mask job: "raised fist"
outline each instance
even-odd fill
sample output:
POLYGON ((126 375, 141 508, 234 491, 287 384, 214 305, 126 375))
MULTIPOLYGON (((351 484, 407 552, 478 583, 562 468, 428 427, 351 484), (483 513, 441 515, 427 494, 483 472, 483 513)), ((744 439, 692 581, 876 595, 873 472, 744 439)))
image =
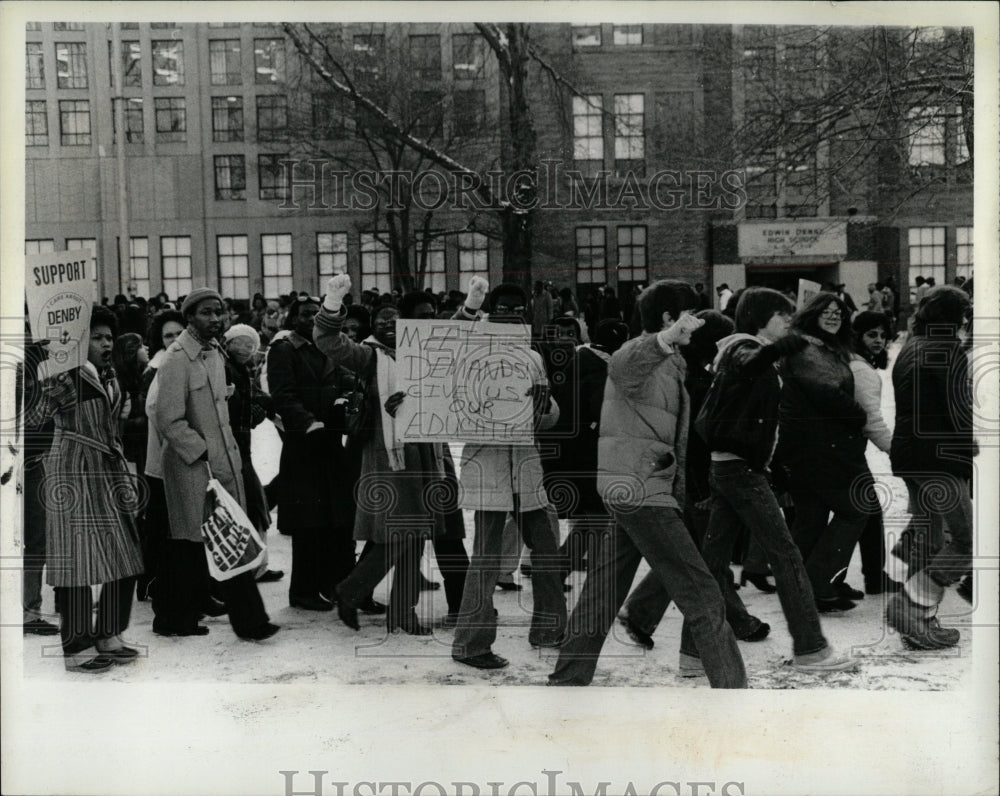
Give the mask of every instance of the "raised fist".
POLYGON ((478 310, 484 302, 489 289, 489 284, 487 279, 477 276, 473 276, 469 283, 467 296, 464 303, 466 308, 472 310, 478 310))
POLYGON ((345 274, 338 274, 329 279, 327 285, 327 292, 324 305, 328 310, 334 311, 338 311, 342 303, 343 297, 350 292, 351 286, 351 281, 349 275, 345 274))
POLYGON ((705 321, 696 317, 686 310, 680 314, 678 319, 667 328, 663 330, 659 333, 660 342, 669 345, 686 345, 690 340, 691 333, 697 329, 704 325, 705 321))

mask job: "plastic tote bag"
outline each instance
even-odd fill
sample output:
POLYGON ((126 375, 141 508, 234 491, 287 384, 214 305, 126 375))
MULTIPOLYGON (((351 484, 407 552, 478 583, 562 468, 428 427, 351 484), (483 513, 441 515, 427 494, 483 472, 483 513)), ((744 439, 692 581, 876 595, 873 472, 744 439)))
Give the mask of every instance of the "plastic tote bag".
POLYGON ((230 579, 248 571, 255 571, 264 559, 266 549, 263 541, 240 505, 217 480, 212 477, 210 468, 206 495, 206 511, 201 530, 205 545, 209 571, 212 577, 221 581, 230 579))

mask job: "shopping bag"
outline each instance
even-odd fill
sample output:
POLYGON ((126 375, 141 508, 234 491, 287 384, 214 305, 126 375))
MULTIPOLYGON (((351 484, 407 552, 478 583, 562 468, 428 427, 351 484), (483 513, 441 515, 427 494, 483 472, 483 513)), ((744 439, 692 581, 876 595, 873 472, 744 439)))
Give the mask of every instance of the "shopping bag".
POLYGON ((201 526, 201 532, 204 540, 209 570, 212 577, 221 581, 230 579, 247 571, 256 570, 262 562, 266 551, 265 544, 240 505, 216 479, 210 477, 206 492, 206 515, 201 526))

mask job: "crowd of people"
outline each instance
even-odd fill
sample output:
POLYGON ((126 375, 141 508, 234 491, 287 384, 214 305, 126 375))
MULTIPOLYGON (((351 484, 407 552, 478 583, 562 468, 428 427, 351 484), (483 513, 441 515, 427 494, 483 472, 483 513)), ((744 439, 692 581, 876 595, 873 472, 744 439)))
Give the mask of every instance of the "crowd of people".
POLYGON ((747 678, 739 645, 767 639, 771 627, 747 611, 730 566, 742 564, 740 582, 777 595, 791 636, 794 668, 813 673, 852 671, 858 662, 825 638, 820 617, 849 612, 864 596, 888 593, 885 619, 913 650, 956 646, 960 631, 942 626, 934 614, 949 586, 971 601, 973 428, 967 351, 971 343, 971 284, 924 288, 892 370, 895 422, 882 416, 881 387, 897 320, 880 287, 862 311, 833 284, 798 309, 788 296, 770 288, 717 289, 722 311, 713 309, 703 286, 668 279, 631 292, 624 307, 609 287, 591 292, 580 307, 571 291, 536 282, 530 295, 519 285, 473 277, 465 293, 363 293, 355 305, 348 276, 337 275, 321 297, 302 292, 240 306, 207 287, 173 301, 164 293, 148 301, 118 297, 93 308, 84 366, 39 380, 45 342, 28 343, 22 374, 24 438, 24 632, 60 635, 67 670, 94 673, 134 660, 139 652, 123 641, 135 599, 152 601, 154 634, 179 637, 207 635, 204 616, 227 616, 238 639, 263 642, 276 634, 257 584, 285 579, 265 558, 253 569, 220 581, 210 575, 202 532, 206 487, 213 478, 238 502, 263 540, 277 511, 277 531, 292 536, 288 604, 297 611, 334 612, 345 626, 360 632, 359 613, 385 616, 387 631, 422 636, 433 632, 417 611, 421 590, 441 587, 420 571, 426 545, 432 544, 448 607, 438 626, 453 633, 452 658, 476 669, 499 669, 509 662, 492 649, 498 633, 493 591, 520 588, 511 577, 526 545, 533 598, 528 643, 559 650, 550 685, 589 685, 616 619, 635 643, 647 648, 671 600, 684 616, 678 667, 682 677, 706 677, 712 687, 746 688, 747 678), (535 446, 466 442, 457 465, 448 441, 412 443, 398 439, 393 419, 407 396, 396 389, 396 321, 432 318, 512 324, 531 329, 530 370, 535 446), (907 565, 905 583, 888 577, 882 508, 865 455, 868 443, 887 453, 909 492, 911 523, 891 552, 907 565), (280 471, 263 485, 252 460, 251 431, 269 418, 281 437, 280 471), (55 591, 58 627, 41 614, 42 571, 55 591), (856 546, 860 548, 864 589, 855 589, 844 579, 856 546), (573 611, 567 609, 568 574, 577 569, 587 574, 573 611), (373 591, 392 572, 387 606, 373 599, 373 591), (651 571, 632 588, 643 558, 651 571), (473 511, 473 529, 465 528, 463 510, 473 511))

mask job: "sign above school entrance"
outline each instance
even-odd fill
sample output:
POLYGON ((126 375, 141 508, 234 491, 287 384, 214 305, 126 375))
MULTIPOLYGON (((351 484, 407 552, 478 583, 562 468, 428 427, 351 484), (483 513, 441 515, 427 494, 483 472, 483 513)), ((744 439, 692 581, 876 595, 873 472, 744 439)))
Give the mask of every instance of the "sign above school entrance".
POLYGON ((847 221, 815 218, 814 219, 758 222, 743 222, 738 225, 738 252, 741 259, 784 257, 823 256, 833 260, 843 259, 847 253, 847 221))

